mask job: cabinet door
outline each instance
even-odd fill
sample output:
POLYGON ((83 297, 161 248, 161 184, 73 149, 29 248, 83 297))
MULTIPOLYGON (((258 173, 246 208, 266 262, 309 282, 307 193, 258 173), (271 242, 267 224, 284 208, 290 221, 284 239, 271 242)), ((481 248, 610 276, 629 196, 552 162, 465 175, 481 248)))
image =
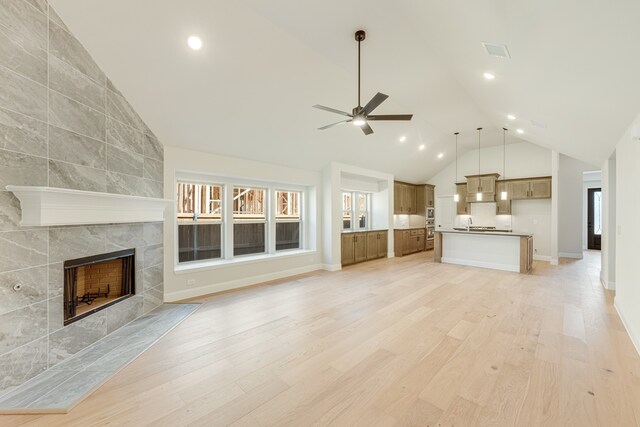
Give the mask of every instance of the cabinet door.
POLYGON ((402 232, 402 251, 403 255, 408 254, 412 252, 411 247, 411 239, 410 232, 407 230, 402 232))
POLYGON ((341 241, 341 262, 343 266, 355 263, 354 242, 354 233, 343 233, 341 241))
POLYGON ((394 182, 394 214, 401 214, 402 212, 402 184, 400 184, 396 182, 394 182))
POLYGON ((356 263, 364 261, 367 259, 367 238, 366 233, 355 233, 355 255, 354 255, 356 263))
POLYGON ((459 196, 459 200, 457 203, 457 214, 459 215, 463 215, 468 214, 468 206, 466 200, 467 192, 467 188, 465 184, 460 184, 458 185, 457 186, 457 192, 459 196))
POLYGON ((427 191, 428 187, 425 185, 420 185, 415 187, 416 191, 416 214, 422 216, 426 215, 427 197, 427 191))
POLYGON ((495 176, 486 176, 480 178, 480 183, 482 190, 483 193, 495 193, 495 180, 496 180, 495 176))
POLYGON ((405 185, 406 189, 406 206, 405 213, 411 214, 415 214, 417 212, 416 195, 416 187, 412 185, 405 185))
POLYGON ((434 207, 435 203, 435 196, 434 187, 427 185, 426 188, 426 206, 429 207, 434 207))
POLYGON ((551 178, 547 179, 532 180, 530 183, 530 198, 536 199, 540 199, 551 198, 551 178))
POLYGON ((425 250, 425 236, 423 235, 420 235, 416 236, 416 250, 417 252, 421 252, 425 250))
POLYGON ((530 186, 530 181, 526 180, 521 181, 513 181, 509 182, 509 190, 510 196, 508 197, 512 200, 524 200, 529 198, 530 186))
POLYGON ((378 246, 378 257, 387 257, 388 247, 387 248, 388 242, 388 236, 387 231, 380 231, 382 232, 378 232, 378 238, 377 242, 378 246))
POLYGON ((425 250, 433 250, 434 248, 434 240, 426 240, 425 243, 425 250))
POLYGON ((478 177, 471 177, 467 178, 467 194, 473 194, 477 193, 480 185, 480 178, 478 177))
POLYGON ((366 256, 367 260, 374 259, 378 257, 378 232, 368 232, 362 234, 366 234, 366 256))

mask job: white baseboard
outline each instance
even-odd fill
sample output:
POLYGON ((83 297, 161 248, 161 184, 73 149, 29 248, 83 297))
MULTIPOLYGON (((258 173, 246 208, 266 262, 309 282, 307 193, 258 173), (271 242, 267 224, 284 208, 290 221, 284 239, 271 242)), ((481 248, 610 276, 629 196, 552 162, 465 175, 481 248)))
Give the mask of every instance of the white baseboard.
POLYGON ((554 266, 558 266, 559 264, 559 260, 556 258, 557 259, 551 258, 550 260, 550 264, 554 266))
POLYGON ((582 252, 578 253, 565 252, 561 252, 557 255, 562 258, 581 259, 583 258, 583 256, 582 252))
POLYGON ((335 271, 339 271, 342 269, 342 265, 340 264, 333 264, 335 265, 327 264, 322 264, 322 269, 326 271, 334 272, 335 271))
POLYGON ((533 259, 539 261, 544 261, 549 262, 551 261, 551 257, 550 256, 540 255, 535 255, 534 254, 533 259))
POLYGON ((616 297, 614 300, 614 306, 633 344, 639 355, 640 353, 640 337, 633 332, 629 327, 629 323, 626 319, 624 312, 619 305, 616 297))
POLYGON ((325 266, 321 264, 312 265, 286 270, 238 279, 221 283, 217 283, 173 292, 165 292, 164 299, 165 302, 174 302, 186 299, 193 298, 229 290, 236 289, 261 283, 306 273, 319 270, 323 270, 325 266))

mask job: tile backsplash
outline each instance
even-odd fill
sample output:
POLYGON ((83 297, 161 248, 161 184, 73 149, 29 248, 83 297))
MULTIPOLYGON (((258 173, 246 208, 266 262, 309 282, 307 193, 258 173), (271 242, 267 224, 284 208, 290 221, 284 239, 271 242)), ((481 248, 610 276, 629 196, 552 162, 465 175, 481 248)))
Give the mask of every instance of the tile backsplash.
POLYGON ((456 218, 456 227, 467 227, 468 218, 471 217, 473 226, 478 226, 495 227, 498 229, 512 229, 512 217, 509 215, 496 215, 496 203, 490 202, 484 203, 471 203, 471 215, 458 215, 456 218))

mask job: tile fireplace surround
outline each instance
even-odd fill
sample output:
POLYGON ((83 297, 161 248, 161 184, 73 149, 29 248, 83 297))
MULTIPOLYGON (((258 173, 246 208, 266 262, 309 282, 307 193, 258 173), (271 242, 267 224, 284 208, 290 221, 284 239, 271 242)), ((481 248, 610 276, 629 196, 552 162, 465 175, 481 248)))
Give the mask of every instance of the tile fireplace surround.
POLYGON ((163 297, 163 237, 162 222, 24 227, 20 225, 21 215, 20 204, 14 193, 5 190, 7 185, 50 187, 155 198, 163 197, 163 147, 148 127, 45 0, 3 0, 0 5, 0 396, 5 395, 30 379, 48 370, 160 305, 163 297), (129 248, 136 249, 135 277, 137 286, 135 296, 63 327, 63 261, 129 248))

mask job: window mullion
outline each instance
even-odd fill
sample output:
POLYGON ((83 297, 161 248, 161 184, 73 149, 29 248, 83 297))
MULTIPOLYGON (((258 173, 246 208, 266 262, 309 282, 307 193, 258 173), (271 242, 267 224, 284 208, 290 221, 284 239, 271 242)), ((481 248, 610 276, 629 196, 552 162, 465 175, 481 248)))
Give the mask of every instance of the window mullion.
POLYGON ((267 232, 265 237, 267 240, 268 254, 276 254, 276 222, 277 198, 277 192, 272 188, 268 188, 267 191, 268 197, 266 197, 267 201, 267 209, 266 222, 267 232))

